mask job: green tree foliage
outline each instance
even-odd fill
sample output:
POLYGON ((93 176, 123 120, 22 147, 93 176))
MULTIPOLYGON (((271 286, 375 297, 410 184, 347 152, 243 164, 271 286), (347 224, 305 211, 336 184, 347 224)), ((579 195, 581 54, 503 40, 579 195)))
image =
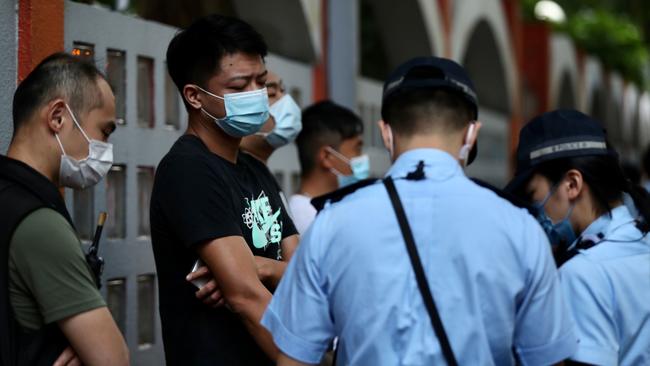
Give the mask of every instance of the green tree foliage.
MULTIPOLYGON (((556 0, 566 13, 567 19, 566 23, 553 25, 556 30, 568 33, 579 47, 600 59, 607 68, 618 71, 627 79, 646 89, 650 87, 647 72, 650 56, 648 50, 648 34, 643 34, 645 29, 650 29, 650 1, 644 0, 556 0)), ((522 9, 525 19, 535 22, 534 7, 539 0, 522 0, 522 9)))
POLYGON ((641 86, 646 87, 648 83, 645 79, 644 71, 649 59, 648 51, 638 27, 626 17, 602 10, 583 10, 569 17, 567 23, 559 26, 567 31, 575 41, 577 45, 591 54, 598 56, 606 67, 619 71, 627 79, 633 81, 641 86))

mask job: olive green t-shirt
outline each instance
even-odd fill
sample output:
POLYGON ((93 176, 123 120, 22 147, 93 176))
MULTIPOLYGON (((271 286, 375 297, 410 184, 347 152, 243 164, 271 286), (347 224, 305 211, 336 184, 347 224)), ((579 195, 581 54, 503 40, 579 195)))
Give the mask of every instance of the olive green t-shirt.
POLYGON ((95 285, 92 273, 85 259, 80 242, 73 228, 63 216, 49 208, 41 208, 30 214, 20 222, 11 239, 9 253, 9 295, 14 314, 19 324, 26 330, 37 330, 43 326, 89 310, 105 306, 105 302, 95 285))

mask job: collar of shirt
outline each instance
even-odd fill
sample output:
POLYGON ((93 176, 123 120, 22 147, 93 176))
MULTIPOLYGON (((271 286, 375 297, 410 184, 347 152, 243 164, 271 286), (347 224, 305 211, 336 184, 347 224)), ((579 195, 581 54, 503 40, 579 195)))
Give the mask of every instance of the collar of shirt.
POLYGON ((403 178, 409 173, 415 170, 419 161, 424 161, 425 165, 424 172, 427 179, 432 179, 436 181, 443 181, 460 174, 464 174, 459 162, 447 152, 441 150, 429 148, 415 149, 409 150, 401 154, 388 171, 386 176, 390 176, 396 179, 403 178))
POLYGON ((19 185, 24 189, 40 199, 44 204, 58 212, 74 227, 74 225, 58 187, 50 180, 30 166, 21 161, 10 158, 6 156, 0 155, 0 177, 19 185))
MULTIPOLYGON (((627 240, 627 230, 625 230, 625 234, 621 233, 622 238, 616 237, 615 239, 613 236, 618 229, 629 224, 633 225, 635 221, 628 209, 624 204, 611 209, 611 215, 606 213, 602 215, 588 226, 581 235, 581 238, 586 239, 590 239, 597 243, 604 240, 627 240)), ((639 230, 634 230, 635 234, 639 230)), ((635 239, 634 237, 628 239, 635 239)))

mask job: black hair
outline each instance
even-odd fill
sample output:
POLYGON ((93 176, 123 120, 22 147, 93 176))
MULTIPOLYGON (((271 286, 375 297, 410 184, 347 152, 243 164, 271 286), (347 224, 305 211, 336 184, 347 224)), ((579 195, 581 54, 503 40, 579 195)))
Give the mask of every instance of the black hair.
POLYGON ((639 185, 641 184, 641 171, 638 165, 633 163, 629 161, 621 161, 621 168, 626 178, 634 184, 639 185))
POLYGON ((458 93, 454 91, 439 88, 437 89, 415 89, 402 92, 388 98, 382 107, 382 116, 385 122, 389 124, 395 133, 404 136, 409 136, 419 133, 428 133, 434 131, 454 132, 465 128, 473 118, 474 109, 468 101, 458 93))
POLYGON ((302 116, 302 121, 303 127, 296 139, 298 150, 299 159, 303 176, 307 175, 314 169, 316 162, 316 156, 320 148, 324 146, 331 146, 336 149, 343 141, 362 134, 363 132, 363 122, 354 112, 344 107, 329 101, 323 101, 314 104, 303 111, 302 116))
POLYGON ((14 94, 12 111, 14 127, 13 136, 15 137, 17 133, 31 117, 36 110, 56 98, 63 98, 76 115, 88 112, 96 108, 101 108, 103 104, 102 96, 97 81, 104 76, 92 63, 66 53, 55 53, 42 60, 18 86, 14 94))
MULTIPOLYGON (((236 18, 214 14, 200 18, 194 22, 187 28, 178 32, 170 42, 166 54, 167 66, 169 74, 182 95, 184 87, 189 84, 196 84, 205 88, 208 79, 219 70, 221 60, 224 56, 240 52, 251 55, 258 55, 264 58, 267 54, 267 46, 262 36, 249 24, 236 18)), ((191 109, 183 97, 186 108, 191 109)))
POLYGON ((551 160, 541 164, 535 171, 548 179, 553 184, 558 184, 569 170, 576 169, 581 173, 585 182, 589 187, 593 199, 594 199, 598 215, 611 213, 611 203, 618 201, 623 201, 623 193, 629 193, 640 215, 639 229, 647 233, 650 229, 650 196, 643 188, 627 179, 619 163, 617 155, 594 155, 589 156, 574 157, 551 160))

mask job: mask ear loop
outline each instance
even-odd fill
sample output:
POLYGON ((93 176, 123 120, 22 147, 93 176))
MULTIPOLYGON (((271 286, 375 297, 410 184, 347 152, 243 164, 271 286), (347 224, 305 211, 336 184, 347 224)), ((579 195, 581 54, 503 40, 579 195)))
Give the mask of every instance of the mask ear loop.
POLYGON ((200 90, 206 94, 215 98, 222 99, 220 100, 225 100, 225 98, 212 93, 208 91, 197 85, 193 85, 196 87, 200 90))
MULTIPOLYGON (((551 190, 549 192, 546 196, 538 206, 540 210, 544 210, 545 205, 552 196, 557 190, 561 182, 559 182, 552 186, 551 190)), ((567 213, 563 219, 558 222, 560 222, 569 219, 575 206, 575 202, 570 204, 571 205, 567 213)))
POLYGON ((216 121, 222 122, 226 120, 226 117, 222 118, 218 118, 214 116, 208 112, 202 107, 199 109, 206 115, 216 121))
POLYGON ((336 169, 334 168, 330 168, 330 172, 337 176, 342 176, 340 177, 346 176, 340 172, 336 169))
POLYGON ((341 160, 349 165, 350 165, 350 159, 349 159, 336 150, 329 146, 326 146, 326 149, 332 154, 341 160))
MULTIPOLYGON (((201 106, 200 109, 204 114, 216 121, 223 122, 225 121, 227 116, 225 116, 222 118, 218 118, 214 116, 206 110, 201 106)), ((193 85, 197 88, 206 94, 210 96, 221 100, 225 102, 225 98, 212 93, 208 91, 197 85, 193 85)))
POLYGON ((472 135, 474 131, 475 125, 476 124, 472 121, 469 126, 465 139, 465 143, 461 148, 459 154, 459 159, 463 161, 463 166, 465 167, 467 166, 469 154, 471 150, 472 146, 472 145, 468 143, 468 142, 472 135))
POLYGON ((89 143, 91 142, 90 138, 87 136, 85 132, 80 125, 74 114, 71 110, 67 103, 64 104, 70 115, 73 121, 79 129, 84 137, 87 141, 89 143))
POLYGON ((57 140, 58 144, 60 147, 63 154, 63 155, 67 155, 65 151, 58 135, 58 133, 55 133, 55 139, 57 140))
MULTIPOLYGON (((350 161, 349 159, 331 147, 330 146, 326 146, 326 150, 336 157, 338 158, 350 166, 351 169, 350 161)), ((330 168, 330 171, 337 176, 345 176, 347 175, 343 174, 336 169, 334 168, 330 168)))
POLYGON ((389 146, 388 151, 389 149, 389 154, 391 159, 393 159, 394 155, 394 148, 395 150, 394 143, 394 138, 392 129, 389 124, 385 126, 389 129, 388 130, 387 134, 388 134, 387 138, 389 146))

